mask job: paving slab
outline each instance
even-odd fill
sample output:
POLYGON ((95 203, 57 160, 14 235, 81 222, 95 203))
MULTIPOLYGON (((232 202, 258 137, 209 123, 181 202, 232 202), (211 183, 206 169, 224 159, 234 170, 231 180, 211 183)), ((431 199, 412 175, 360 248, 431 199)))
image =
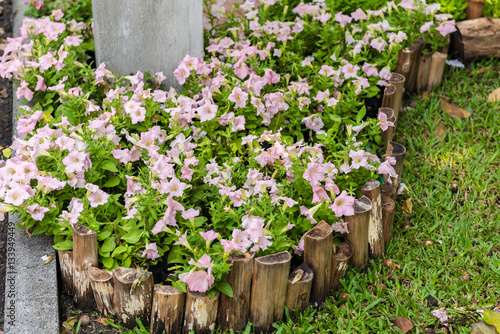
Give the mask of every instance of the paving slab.
MULTIPOLYGON (((59 334, 59 310, 56 253, 52 247, 53 241, 51 236, 39 235, 30 237, 25 230, 16 228, 19 222, 17 215, 9 214, 8 224, 5 296, 5 315, 4 330, 5 334, 59 334), (46 265, 41 258, 46 254, 54 259, 46 265)), ((18 36, 20 27, 23 19, 23 14, 26 8, 25 0, 13 0, 14 26, 14 36, 18 36)), ((21 104, 13 93, 13 132, 16 136, 16 128, 18 108, 21 104)))

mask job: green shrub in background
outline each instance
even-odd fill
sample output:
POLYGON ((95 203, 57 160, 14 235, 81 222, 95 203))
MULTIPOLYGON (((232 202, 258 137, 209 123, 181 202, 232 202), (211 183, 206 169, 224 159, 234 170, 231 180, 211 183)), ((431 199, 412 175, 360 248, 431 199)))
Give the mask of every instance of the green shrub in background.
POLYGON ((500 0, 485 0, 485 6, 483 10, 483 16, 487 17, 486 16, 494 18, 500 18, 500 0))

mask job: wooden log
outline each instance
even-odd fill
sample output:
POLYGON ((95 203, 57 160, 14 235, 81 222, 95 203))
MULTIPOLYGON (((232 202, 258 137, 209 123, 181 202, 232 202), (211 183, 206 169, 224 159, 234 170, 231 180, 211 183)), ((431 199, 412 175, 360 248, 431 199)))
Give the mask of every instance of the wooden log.
POLYGON ((314 273, 310 302, 315 307, 319 306, 328 298, 331 282, 331 273, 333 241, 333 230, 331 226, 322 220, 321 222, 304 235, 304 262, 311 268, 314 273))
POLYGON ((396 73, 392 73, 390 78, 388 82, 396 87, 396 93, 395 93, 393 106, 392 108, 394 112, 395 124, 396 127, 399 116, 399 114, 402 108, 403 104, 404 87, 405 83, 405 78, 403 75, 396 73))
POLYGON ((335 253, 333 254, 332 261, 331 289, 337 290, 340 284, 340 280, 344 277, 347 272, 350 260, 353 254, 353 249, 352 244, 349 240, 345 240, 344 242, 337 247, 335 253))
POLYGON ((285 304, 287 308, 291 311, 299 310, 297 311, 302 312, 309 306, 309 303, 314 275, 313 270, 305 263, 296 268, 289 276, 288 280, 286 300, 285 304))
POLYGON ((404 48, 399 52, 395 72, 396 73, 403 75, 405 78, 405 82, 408 81, 409 83, 409 79, 411 72, 412 63, 414 59, 416 49, 412 44, 412 46, 404 48))
POLYGON ((113 276, 112 272, 100 269, 96 267, 89 267, 88 273, 93 291, 95 301, 97 305, 97 310, 103 315, 114 315, 115 311, 113 305, 113 276))
POLYGON ((466 20, 476 19, 481 17, 485 3, 483 0, 466 0, 468 4, 465 10, 466 16, 466 20))
POLYGON ((70 296, 72 296, 74 292, 73 293, 74 286, 73 288, 74 270, 73 251, 64 251, 58 250, 58 255, 61 273, 61 276, 64 290, 67 291, 70 296))
POLYGON ((253 323, 255 332, 259 333, 261 331, 268 333, 272 330, 272 323, 282 319, 286 300, 286 292, 291 261, 291 257, 289 253, 285 251, 276 254, 260 257, 255 259, 251 294, 250 313, 249 321, 253 323))
POLYGON ((384 94, 382 102, 382 108, 388 108, 393 109, 396 95, 396 87, 388 82, 384 90, 384 94))
POLYGON ((455 24, 460 32, 461 36, 454 44, 453 49, 458 50, 460 54, 464 54, 462 59, 466 61, 477 57, 481 58, 490 57, 500 57, 500 18, 494 19, 488 17, 478 18, 478 19, 462 21, 455 24))
POLYGON ((395 187, 387 182, 386 183, 384 179, 384 183, 382 185, 382 195, 385 196, 392 198, 394 198, 396 194, 396 190, 395 187))
POLYGON ((380 182, 377 180, 370 180, 362 187, 361 191, 362 195, 366 196, 372 202, 372 208, 369 219, 369 230, 368 234, 369 252, 369 256, 374 259, 375 259, 385 254, 385 246, 383 230, 382 209, 382 199, 380 187, 380 182))
MULTIPOLYGON (((382 142, 386 144, 387 145, 393 139, 395 128, 394 126, 389 126, 386 130, 381 133, 382 142)), ((379 114, 383 113, 387 116, 387 121, 390 122, 394 123, 394 111, 390 108, 379 108, 379 114)))
POLYGON ((74 270, 73 282, 74 292, 74 299, 76 306, 82 310, 93 310, 96 306, 91 285, 91 282, 87 272, 90 267, 96 267, 98 263, 97 234, 89 228, 77 223, 73 225, 73 248, 74 270))
POLYGON ((402 173, 403 169, 404 157, 406 153, 406 149, 403 145, 394 142, 390 142, 388 146, 387 156, 394 157, 396 160, 396 164, 393 166, 398 177, 396 178, 391 177, 392 184, 394 186, 396 193, 401 182, 402 173))
POLYGON ((232 264, 230 273, 222 280, 228 282, 233 291, 233 298, 221 293, 219 305, 218 320, 218 324, 222 330, 231 329, 235 331, 243 330, 247 326, 250 307, 250 299, 251 283, 253 272, 255 252, 240 254, 231 254, 227 261, 232 264))
POLYGON ((143 271, 139 272, 137 269, 120 267, 113 270, 113 284, 114 288, 113 301, 114 307, 117 315, 125 327, 132 328, 136 326, 136 319, 140 318, 144 325, 150 323, 150 319, 154 285, 153 278, 150 272, 143 271), (133 284, 139 282, 139 284, 133 284))
POLYGON ((417 84, 417 78, 419 70, 420 62, 422 57, 422 53, 425 43, 425 39, 421 36, 415 40, 412 44, 415 47, 414 58, 412 62, 410 74, 409 79, 405 81, 405 89, 408 93, 412 93, 416 90, 417 84))
POLYGON ((431 62, 432 60, 432 55, 430 54, 426 54, 421 57, 420 62, 417 78, 417 85, 416 89, 420 91, 427 91, 427 84, 429 76, 431 62))
POLYGON ((150 328, 150 334, 174 334, 181 333, 183 326, 183 321, 184 309, 186 297, 186 293, 183 292, 176 289, 172 286, 164 285, 154 285, 154 292, 150 328))
POLYGON ((182 333, 187 334, 194 330, 195 334, 209 334, 214 332, 216 326, 218 305, 220 296, 220 292, 210 299, 207 293, 196 292, 188 290, 186 301, 186 307, 183 330, 182 333))
POLYGON ((427 90, 432 90, 437 84, 441 82, 444 73, 446 62, 447 54, 439 52, 437 52, 432 55, 428 79, 427 82, 427 90))
POLYGON ((386 244, 390 241, 392 233, 392 229, 393 225, 395 209, 395 203, 393 199, 387 196, 383 195, 382 198, 382 210, 383 228, 384 236, 383 236, 385 244, 386 244))
POLYGON ((356 199, 353 206, 355 213, 354 215, 345 217, 345 219, 348 225, 348 230, 347 239, 353 244, 353 254, 351 260, 352 265, 356 268, 363 270, 367 269, 369 254, 368 237, 369 223, 369 219, 372 207, 371 201, 366 196, 362 196, 360 199, 356 199))

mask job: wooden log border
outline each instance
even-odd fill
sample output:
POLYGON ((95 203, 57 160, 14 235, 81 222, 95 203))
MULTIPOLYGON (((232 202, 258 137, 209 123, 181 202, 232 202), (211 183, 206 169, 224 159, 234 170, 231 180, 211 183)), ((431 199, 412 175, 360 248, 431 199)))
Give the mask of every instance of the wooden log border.
MULTIPOLYGON (((59 252, 61 273, 65 288, 75 295, 80 303, 88 305, 97 305, 102 314, 116 314, 125 321, 127 326, 133 326, 135 320, 131 317, 138 316, 145 324, 151 324, 151 334, 188 332, 196 327, 200 332, 207 332, 220 325, 227 329, 241 330, 247 319, 262 321, 263 304, 260 298, 269 296, 261 291, 267 288, 273 291, 277 300, 266 309, 272 309, 272 314, 266 314, 264 323, 256 324, 258 328, 267 331, 272 329, 269 322, 283 318, 284 306, 302 311, 309 305, 318 306, 318 301, 324 301, 332 290, 337 289, 351 262, 362 271, 366 267, 369 247, 368 236, 368 220, 374 201, 376 210, 372 215, 370 223, 382 227, 382 236, 377 252, 372 251, 373 255, 380 256, 386 253, 382 244, 390 239, 394 215, 394 198, 396 194, 394 187, 386 182, 379 187, 373 179, 364 186, 366 196, 356 201, 360 217, 354 218, 355 224, 359 220, 366 224, 366 230, 363 234, 363 241, 352 239, 352 234, 337 251, 330 241, 331 233, 320 224, 312 230, 320 228, 327 231, 320 238, 312 233, 311 243, 324 239, 313 253, 318 255, 323 246, 325 257, 321 263, 310 260, 290 272, 290 255, 287 251, 255 259, 253 253, 235 254, 231 261, 235 263, 235 272, 244 273, 244 277, 228 277, 229 281, 236 282, 238 293, 231 298, 217 294, 213 299, 204 294, 180 292, 171 286, 153 285, 150 273, 128 268, 120 268, 104 273, 96 267, 97 244, 94 240, 82 242, 82 235, 94 238, 92 232, 80 225, 75 226, 74 252, 59 252), (132 290, 131 285, 137 275, 145 275, 143 284, 132 290), (262 275, 273 277, 274 282, 264 282, 262 275), (206 319, 198 318, 204 309, 206 319), (78 243, 85 244, 84 253, 78 243), (276 264, 268 259, 276 257, 276 264), (321 272, 316 269, 321 264, 321 272), (324 289, 326 284, 331 289, 324 289), (240 302, 242 307, 235 307, 240 302)), ((401 105, 399 99, 405 87, 423 89, 422 81, 422 60, 426 59, 418 40, 416 54, 412 54, 413 66, 408 65, 409 54, 402 53, 406 58, 399 62, 404 65, 407 83, 404 76, 395 75, 385 90, 383 108, 379 111, 386 113, 389 120, 397 121, 401 105), (413 67, 413 75, 408 71, 408 66, 413 67)), ((383 141, 389 144, 389 155, 394 155, 393 148, 397 146, 401 154, 396 154, 398 178, 394 178, 393 183, 399 184, 405 148, 392 142, 392 134, 383 141)), ((441 78, 434 78, 433 82, 439 82, 441 78)))

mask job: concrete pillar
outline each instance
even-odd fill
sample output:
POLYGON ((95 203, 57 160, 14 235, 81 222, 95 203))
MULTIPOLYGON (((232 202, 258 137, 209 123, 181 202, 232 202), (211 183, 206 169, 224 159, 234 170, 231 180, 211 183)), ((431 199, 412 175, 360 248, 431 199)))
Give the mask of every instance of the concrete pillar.
POLYGON ((95 43, 97 63, 106 62, 106 68, 116 73, 123 75, 135 74, 138 70, 152 74, 163 70, 168 79, 163 83, 168 87, 172 86, 179 90, 179 85, 173 74, 179 63, 187 55, 203 57, 203 0, 92 0, 93 10, 95 43))

